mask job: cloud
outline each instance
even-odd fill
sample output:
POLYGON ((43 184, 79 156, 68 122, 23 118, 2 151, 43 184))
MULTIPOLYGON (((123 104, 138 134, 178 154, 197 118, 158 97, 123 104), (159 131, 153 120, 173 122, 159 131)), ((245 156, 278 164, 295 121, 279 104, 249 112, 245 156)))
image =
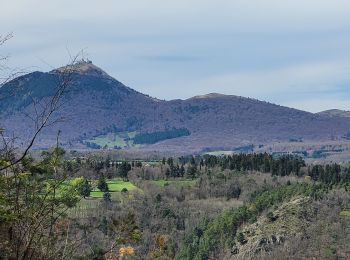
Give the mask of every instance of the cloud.
POLYGON ((139 58, 142 60, 150 61, 163 62, 188 62, 197 61, 201 60, 197 57, 192 56, 170 55, 156 55, 152 56, 143 56, 139 58))
POLYGON ((249 71, 237 72, 221 75, 213 75, 191 82, 175 82, 168 87, 169 90, 164 98, 168 99, 183 89, 181 98, 187 98, 199 94, 206 94, 210 92, 217 92, 255 98, 286 105, 288 104, 298 108, 299 103, 301 108, 306 108, 311 111, 318 111, 324 109, 326 104, 331 104, 333 108, 340 104, 334 101, 346 98, 346 101, 342 100, 342 107, 344 108, 347 100, 350 100, 350 95, 347 84, 350 80, 350 63, 342 61, 324 61, 324 62, 300 64, 281 68, 273 68, 249 71), (307 100, 312 100, 308 107, 307 100), (320 100, 319 105, 317 108, 317 100, 320 100), (329 100, 323 103, 322 100, 329 100))
POLYGON ((219 92, 259 98, 282 104, 291 104, 306 107, 307 100, 312 100, 312 109, 317 109, 316 100, 330 96, 332 101, 339 100, 348 95, 346 87, 349 82, 350 33, 350 2, 346 0, 263 0, 179 0, 175 1, 153 0, 114 0, 94 1, 77 0, 73 1, 12 0, 2 4, 2 14, 0 18, 0 34, 13 31, 15 36, 2 51, 11 54, 10 67, 32 67, 42 70, 49 70, 62 65, 69 60, 67 49, 73 54, 84 48, 89 58, 119 80, 142 92, 166 99, 183 98, 210 92, 219 92))
POLYGON ((316 99, 312 98, 308 99, 301 99, 297 100, 289 101, 284 104, 286 106, 303 110, 313 112, 319 112, 335 108, 348 111, 349 110, 349 106, 350 98, 345 99, 333 98, 320 97, 316 99))
POLYGON ((350 63, 346 63, 341 61, 330 61, 324 62, 300 64, 279 68, 260 69, 256 71, 250 71, 234 73, 226 75, 213 76, 198 83, 202 86, 214 86, 227 92, 232 92, 232 90, 246 96, 266 96, 288 94, 291 92, 300 93, 311 93, 315 94, 325 92, 334 91, 337 86, 350 81, 350 63))
MULTIPOLYGON (((3 28, 15 29, 27 28, 45 25, 49 28, 59 28, 61 23, 69 23, 73 26, 77 24, 84 25, 91 27, 97 26, 101 29, 106 28, 110 33, 117 32, 126 35, 143 35, 153 33, 169 34, 189 32, 191 33, 200 32, 206 33, 211 32, 266 32, 286 30, 326 30, 338 28, 348 28, 344 22, 349 21, 350 2, 346 0, 326 0, 322 1, 310 0, 306 1, 298 0, 286 0, 282 1, 272 0, 190 0, 165 1, 161 0, 135 0, 123 1, 119 0, 89 1, 80 0, 70 1, 66 0, 56 1, 49 1, 33 0, 29 1, 13 0, 2 5, 2 15, 0 19, 3 28)), ((71 28, 63 27, 68 30, 71 28)))

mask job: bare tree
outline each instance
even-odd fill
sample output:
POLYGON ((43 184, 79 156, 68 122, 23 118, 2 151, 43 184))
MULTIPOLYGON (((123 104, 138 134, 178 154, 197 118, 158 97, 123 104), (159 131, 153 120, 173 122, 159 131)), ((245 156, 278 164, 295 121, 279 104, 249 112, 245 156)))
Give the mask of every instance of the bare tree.
POLYGON ((5 131, 4 127, 0 127, 1 142, 0 145, 0 152, 9 163, 0 167, 0 172, 1 172, 21 162, 28 154, 28 153, 33 146, 39 134, 46 128, 54 124, 63 120, 63 118, 53 119, 53 115, 58 111, 62 104, 62 98, 67 91, 69 87, 73 85, 73 78, 74 66, 78 58, 78 55, 73 57, 69 65, 56 72, 57 76, 56 88, 52 96, 41 100, 37 100, 32 97, 32 104, 34 112, 33 115, 25 114, 34 124, 34 131, 27 145, 22 150, 23 152, 14 157, 15 143, 16 138, 5 139, 5 131))
MULTIPOLYGON (((78 55, 73 57, 68 65, 59 70, 54 71, 57 81, 52 95, 39 100, 32 98, 33 114, 25 114, 34 124, 34 129, 26 147, 17 148, 15 136, 9 138, 5 136, 6 126, 0 126, 0 235, 0 258, 23 259, 68 259, 72 257, 72 252, 79 242, 79 238, 75 237, 72 239, 69 231, 71 223, 65 216, 67 211, 76 204, 78 199, 77 186, 68 184, 62 191, 62 184, 66 182, 66 177, 61 168, 61 160, 64 152, 58 145, 58 136, 56 146, 52 151, 45 153, 43 161, 38 163, 27 157, 40 133, 45 129, 62 120, 54 116, 62 105, 62 97, 73 84, 73 76, 78 55), (2 255, 3 251, 7 255, 2 255)), ((0 46, 12 38, 10 34, 0 38, 0 46)), ((0 62, 6 61, 8 56, 0 56, 0 62)), ((1 66, 0 70, 5 71, 7 67, 1 66)), ((7 83, 10 76, 2 80, 7 83)))
MULTIPOLYGON (((21 75, 26 72, 22 69, 12 69, 8 66, 6 64, 9 58, 9 55, 0 54, 0 87, 11 80, 21 75)), ((0 35, 0 47, 1 47, 6 44, 9 40, 13 38, 13 33, 9 33, 4 35, 0 35)), ((1 97, 0 95, 0 101, 7 97, 1 97)))
MULTIPOLYGON (((0 46, 4 45, 7 41, 13 37, 14 36, 10 33, 5 35, 0 35, 0 46)), ((7 67, 2 63, 8 59, 8 55, 0 55, 0 62, 1 62, 0 66, 0 70, 2 71, 7 68, 7 67)))

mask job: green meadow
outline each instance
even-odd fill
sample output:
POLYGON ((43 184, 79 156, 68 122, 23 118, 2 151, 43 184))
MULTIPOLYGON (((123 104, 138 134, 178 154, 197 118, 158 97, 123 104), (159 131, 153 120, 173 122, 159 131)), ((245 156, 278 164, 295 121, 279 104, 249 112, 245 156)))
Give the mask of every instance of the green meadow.
POLYGON ((132 132, 128 132, 110 133, 105 135, 101 135, 91 139, 85 141, 88 142, 93 143, 98 145, 102 147, 112 148, 117 147, 123 148, 127 147, 131 147, 134 146, 133 141, 132 139, 136 136, 136 131, 132 132))
MULTIPOLYGON (((116 194, 113 193, 121 192, 124 188, 130 191, 138 189, 134 184, 128 181, 124 181, 118 178, 116 179, 108 180, 106 181, 108 185, 109 191, 111 194, 112 199, 116 194)), ((92 191, 90 195, 90 197, 95 198, 102 198, 103 196, 103 192, 101 192, 96 186, 92 191)))

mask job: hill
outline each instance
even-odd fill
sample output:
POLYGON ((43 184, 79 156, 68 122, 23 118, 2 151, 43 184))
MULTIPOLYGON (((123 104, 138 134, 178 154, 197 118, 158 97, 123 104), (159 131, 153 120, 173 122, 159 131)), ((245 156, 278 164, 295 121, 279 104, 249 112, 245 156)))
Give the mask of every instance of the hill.
POLYGON ((332 109, 324 111, 318 113, 319 115, 323 115, 332 117, 336 116, 343 117, 350 117, 350 111, 341 110, 337 109, 332 109))
MULTIPOLYGON (((68 148, 101 148, 105 147, 119 149, 123 148, 182 152, 247 149, 253 145, 260 145, 278 142, 342 140, 350 130, 350 118, 320 114, 314 114, 248 98, 213 93, 184 100, 174 100, 168 101, 160 100, 138 92, 124 85, 90 62, 82 61, 73 66, 73 83, 63 98, 60 110, 54 117, 66 119, 54 125, 43 132, 38 140, 37 147, 44 148, 52 145, 55 141, 58 130, 62 131, 61 139, 62 145, 68 148)), ((28 115, 34 114, 33 100, 44 102, 53 94, 61 73, 65 67, 48 72, 34 72, 15 79, 0 88, 0 116, 8 135, 21 136, 20 142, 25 142, 32 132, 34 125, 28 115)))

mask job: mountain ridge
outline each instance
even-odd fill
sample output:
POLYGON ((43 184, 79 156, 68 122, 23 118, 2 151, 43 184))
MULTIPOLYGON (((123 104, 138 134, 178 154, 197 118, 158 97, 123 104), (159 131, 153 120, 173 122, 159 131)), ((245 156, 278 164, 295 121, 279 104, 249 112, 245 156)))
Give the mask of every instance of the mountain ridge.
POLYGON ((331 109, 323 111, 317 113, 317 114, 322 115, 333 117, 335 116, 342 117, 350 117, 350 111, 343 110, 337 109, 331 109))
MULTIPOLYGON (((38 147, 47 148, 54 139, 59 129, 62 133, 62 145, 72 148, 86 148, 87 143, 96 142, 110 148, 118 148, 159 150, 196 151, 218 149, 232 149, 252 144, 256 145, 274 142, 288 142, 292 140, 343 140, 342 137, 350 132, 350 118, 338 117, 331 117, 321 114, 316 114, 239 96, 214 93, 196 96, 185 100, 179 99, 167 101, 151 97, 126 86, 90 62, 84 62, 72 67, 74 84, 62 101, 63 105, 57 116, 70 119, 44 131, 38 141, 38 147), (150 133, 162 133, 170 138, 162 139, 153 144, 136 146, 132 144, 131 132, 139 135, 150 133), (187 136, 177 136, 176 129, 186 129, 187 136), (170 129, 175 136, 166 134, 170 129)), ((34 72, 15 79, 0 88, 0 100, 7 100, 0 103, 0 115, 8 133, 29 136, 32 123, 23 115, 33 112, 30 94, 39 99, 44 99, 49 97, 55 85, 56 77, 66 66, 49 72, 34 72), (6 96, 11 90, 14 95, 6 96)))

